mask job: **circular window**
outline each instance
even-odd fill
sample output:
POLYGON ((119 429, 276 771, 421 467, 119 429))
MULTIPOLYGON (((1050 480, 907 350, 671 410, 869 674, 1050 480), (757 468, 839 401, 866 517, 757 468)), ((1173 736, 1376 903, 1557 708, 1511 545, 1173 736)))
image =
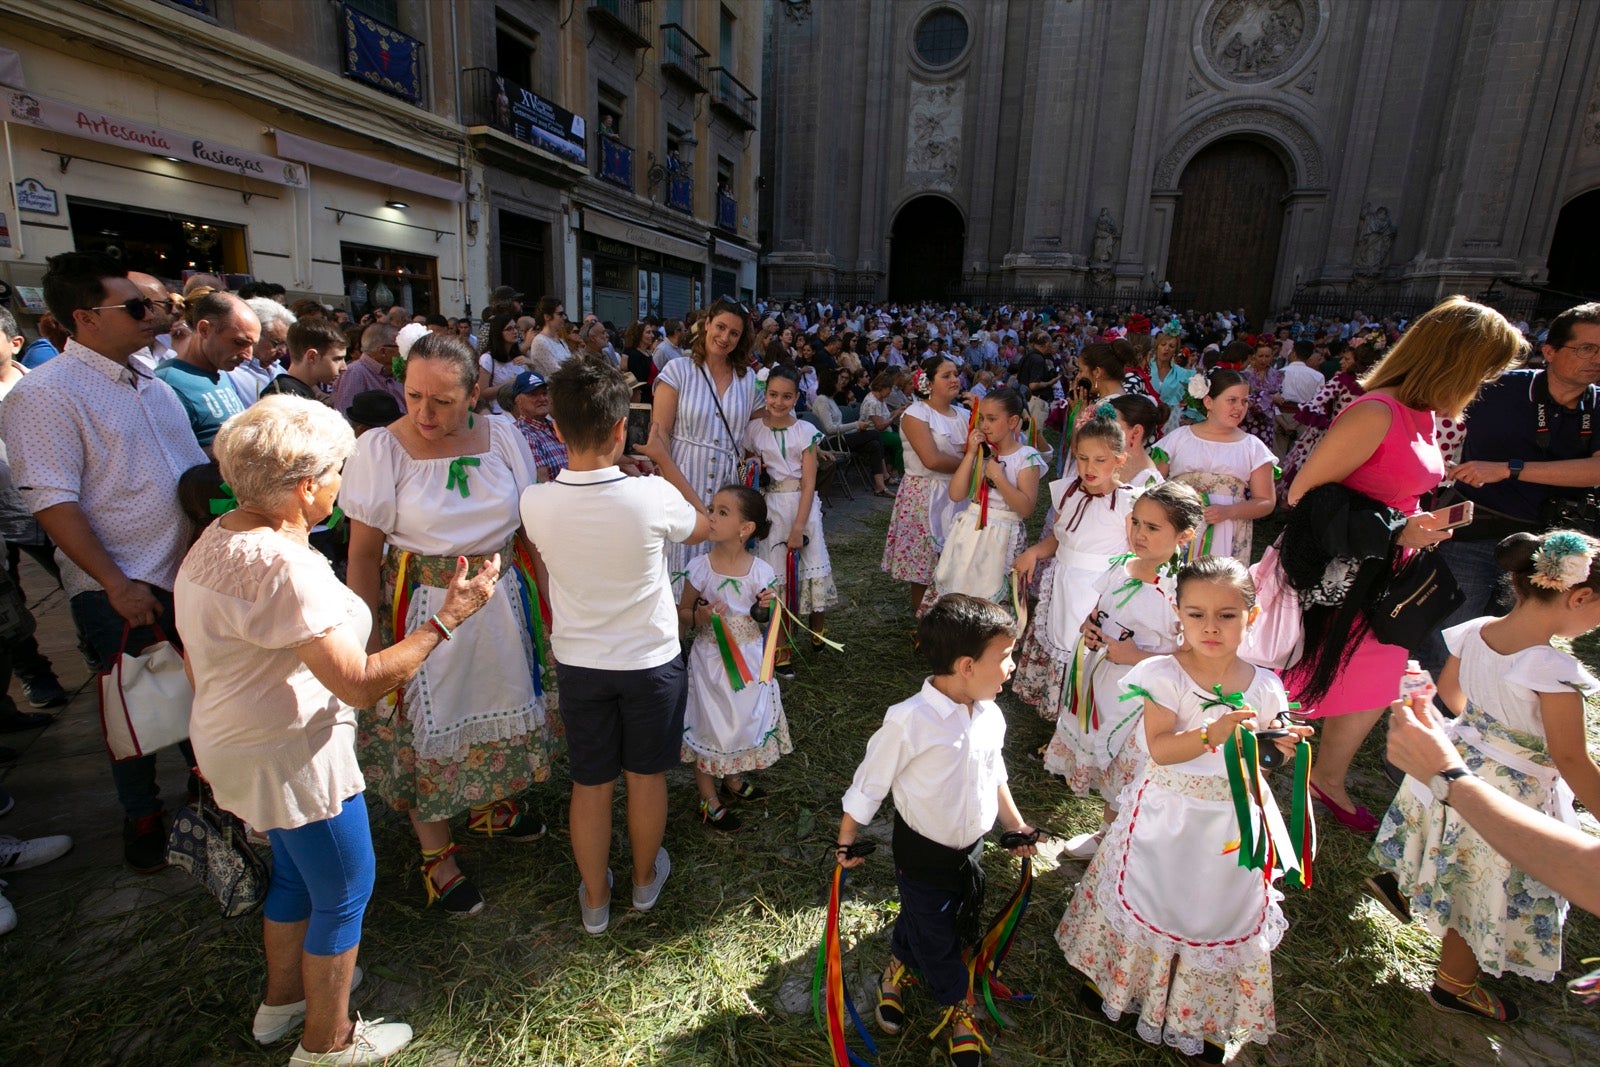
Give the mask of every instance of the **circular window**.
POLYGON ((933 11, 926 15, 917 26, 914 38, 915 53, 928 66, 937 68, 949 65, 962 55, 968 45, 969 31, 967 20, 958 12, 947 8, 933 11))

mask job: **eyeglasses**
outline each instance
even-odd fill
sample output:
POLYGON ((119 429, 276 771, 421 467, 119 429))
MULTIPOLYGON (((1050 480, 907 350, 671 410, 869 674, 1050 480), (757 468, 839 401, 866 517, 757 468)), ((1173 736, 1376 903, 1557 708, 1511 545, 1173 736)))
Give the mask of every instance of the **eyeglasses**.
POLYGON ((141 321, 154 311, 155 302, 148 298, 136 297, 117 304, 93 307, 85 309, 92 311, 114 310, 119 309, 125 311, 134 321, 141 321))
POLYGON ((1583 360, 1594 361, 1600 358, 1600 344, 1587 343, 1578 345, 1569 344, 1561 346, 1561 349, 1575 351, 1583 360))
POLYGON ((732 310, 742 316, 749 317, 750 311, 746 306, 731 295, 724 295, 719 297, 717 302, 726 305, 727 309, 732 310))

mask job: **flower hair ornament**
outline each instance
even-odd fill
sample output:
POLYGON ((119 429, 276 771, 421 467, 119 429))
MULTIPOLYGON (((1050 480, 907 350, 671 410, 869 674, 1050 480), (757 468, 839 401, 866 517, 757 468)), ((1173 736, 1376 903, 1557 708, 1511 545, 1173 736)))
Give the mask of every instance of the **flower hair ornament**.
POLYGON ((1202 399, 1209 394, 1210 382, 1205 375, 1197 373, 1189 379, 1187 386, 1187 392, 1190 397, 1196 400, 1202 399))
POLYGON ((1587 580, 1595 554, 1595 549, 1592 543, 1580 534, 1564 532, 1547 536, 1532 556, 1530 582, 1537 587, 1562 592, 1569 590, 1587 580))
POLYGON ((931 398, 932 390, 932 380, 921 367, 913 372, 911 383, 913 391, 919 398, 926 399, 931 398))
POLYGON ((1094 417, 1110 420, 1115 420, 1117 416, 1117 409, 1111 404, 1107 402, 1102 402, 1094 409, 1094 417))

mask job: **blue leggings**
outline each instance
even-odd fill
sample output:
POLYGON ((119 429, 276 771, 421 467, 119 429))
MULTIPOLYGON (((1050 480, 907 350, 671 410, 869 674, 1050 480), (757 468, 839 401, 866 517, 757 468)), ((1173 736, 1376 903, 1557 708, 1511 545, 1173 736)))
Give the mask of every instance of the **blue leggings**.
POLYGON ((362 918, 375 882, 375 860, 364 796, 359 793, 345 801, 340 815, 293 829, 267 831, 273 850, 272 874, 264 909, 266 919, 287 925, 309 920, 303 951, 313 955, 326 956, 338 955, 360 944, 362 918))

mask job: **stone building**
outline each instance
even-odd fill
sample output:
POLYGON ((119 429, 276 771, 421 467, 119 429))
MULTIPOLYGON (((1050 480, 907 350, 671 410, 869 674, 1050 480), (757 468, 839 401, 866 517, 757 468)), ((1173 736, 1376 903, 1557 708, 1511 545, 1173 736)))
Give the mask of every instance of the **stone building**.
POLYGON ((672 318, 717 293, 754 294, 756 276, 757 102, 764 7, 751 0, 12 0, 0 0, 0 92, 5 193, 0 195, 0 289, 26 327, 42 308, 36 291, 47 257, 66 250, 101 250, 174 283, 191 271, 266 279, 357 311, 399 303, 419 313, 479 313, 493 286, 511 284, 529 295, 556 294, 573 317, 592 310, 622 326, 648 312, 672 318))
POLYGON ((1482 293, 1499 279, 1568 291, 1600 293, 1592 247, 1600 204, 1600 5, 1570 0, 899 0, 883 3, 770 0, 764 143, 763 270, 771 294, 830 293, 899 298, 988 293, 1157 292, 1164 281, 1193 306, 1267 312, 1294 302, 1423 299, 1453 291, 1482 293))

